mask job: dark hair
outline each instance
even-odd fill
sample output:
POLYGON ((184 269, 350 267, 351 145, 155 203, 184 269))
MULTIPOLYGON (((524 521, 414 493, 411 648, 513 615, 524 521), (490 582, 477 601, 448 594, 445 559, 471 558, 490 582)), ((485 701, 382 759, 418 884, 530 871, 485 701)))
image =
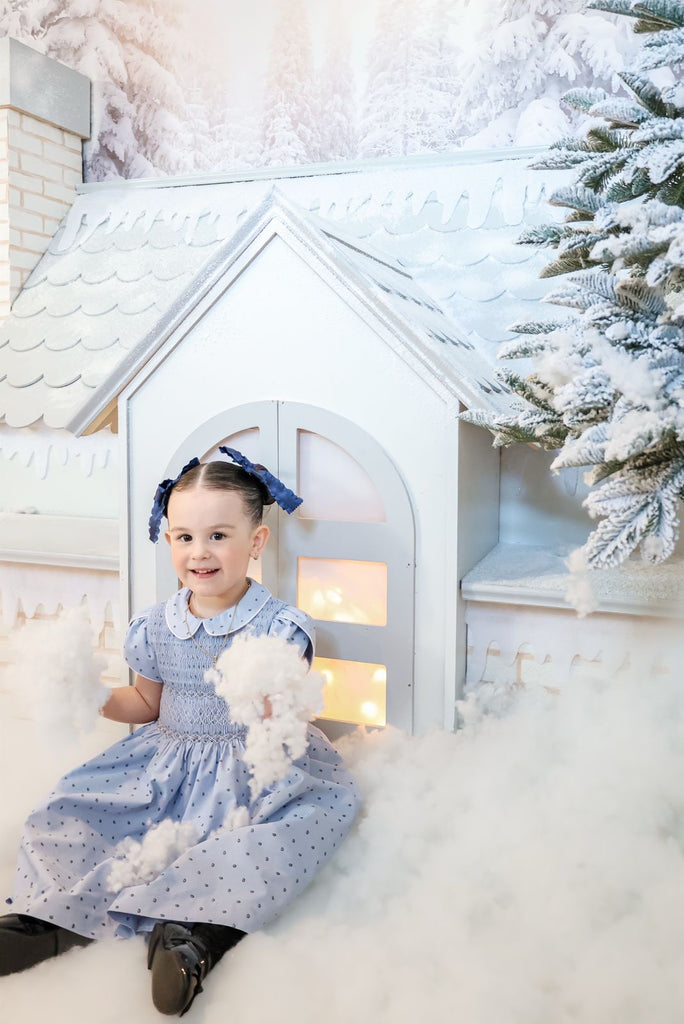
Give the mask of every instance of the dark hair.
POLYGON ((256 477, 248 473, 238 465, 217 460, 197 465, 182 475, 170 492, 184 490, 199 486, 214 490, 235 491, 241 495, 247 516, 256 528, 261 524, 263 515, 263 506, 273 504, 274 500, 263 483, 256 477))

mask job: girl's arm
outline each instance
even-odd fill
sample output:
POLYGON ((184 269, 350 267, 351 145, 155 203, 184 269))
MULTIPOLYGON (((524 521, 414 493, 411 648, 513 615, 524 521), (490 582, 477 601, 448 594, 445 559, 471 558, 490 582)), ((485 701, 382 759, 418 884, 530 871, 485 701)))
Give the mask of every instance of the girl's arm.
POLYGON ((135 678, 135 685, 112 688, 111 695, 100 712, 102 716, 114 721, 131 724, 145 724, 156 720, 158 716, 162 689, 162 684, 137 674, 135 678))

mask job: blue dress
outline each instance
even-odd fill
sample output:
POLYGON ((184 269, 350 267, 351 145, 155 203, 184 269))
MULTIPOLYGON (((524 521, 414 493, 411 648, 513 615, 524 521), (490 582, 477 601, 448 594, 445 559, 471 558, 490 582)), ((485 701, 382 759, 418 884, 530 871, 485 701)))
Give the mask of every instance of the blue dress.
POLYGON ((163 683, 159 717, 62 778, 50 796, 26 820, 21 843, 11 910, 39 917, 91 938, 150 931, 157 920, 218 923, 251 932, 267 924, 311 881, 349 831, 360 803, 356 786, 338 754, 319 730, 309 725, 308 754, 294 762, 289 774, 250 802, 249 775, 242 759, 246 729, 231 722, 228 706, 203 677, 213 658, 238 633, 279 635, 296 644, 309 661, 313 655, 312 625, 306 614, 272 597, 266 588, 253 581, 231 624, 232 609, 209 619, 197 619, 189 612, 187 588, 132 620, 124 643, 127 664, 141 675, 163 683), (126 836, 141 842, 151 827, 166 820, 192 825, 196 840, 153 878, 118 890, 110 888, 111 867, 122 860, 119 845, 126 836), (249 824, 231 829, 229 816, 236 807, 249 807, 249 824))

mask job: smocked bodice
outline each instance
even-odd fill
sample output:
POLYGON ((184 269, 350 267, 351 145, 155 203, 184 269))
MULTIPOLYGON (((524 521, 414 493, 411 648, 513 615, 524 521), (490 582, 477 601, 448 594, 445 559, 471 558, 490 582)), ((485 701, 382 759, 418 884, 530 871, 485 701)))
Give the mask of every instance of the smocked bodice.
MULTIPOLYGON (((132 659, 140 663, 132 665, 144 675, 163 683, 158 723, 161 730, 195 739, 230 738, 245 738, 246 729, 231 722, 229 708, 224 699, 216 694, 213 684, 205 679, 205 674, 213 665, 213 658, 230 647, 235 637, 247 634, 257 636, 268 632, 287 607, 284 602, 270 596, 244 626, 228 635, 209 632, 195 619, 193 634, 180 637, 169 628, 165 605, 157 605, 131 626, 127 640, 127 653, 130 665, 132 659)), ((216 620, 208 620, 207 625, 211 629, 216 620)))

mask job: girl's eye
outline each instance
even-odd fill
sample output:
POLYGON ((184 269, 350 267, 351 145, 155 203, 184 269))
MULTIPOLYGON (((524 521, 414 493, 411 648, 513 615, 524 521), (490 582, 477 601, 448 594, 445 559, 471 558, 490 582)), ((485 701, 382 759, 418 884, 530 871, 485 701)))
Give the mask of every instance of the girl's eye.
POLYGON ((211 536, 211 540, 220 540, 224 539, 225 535, 225 534, 219 531, 215 531, 211 536))
POLYGON ((182 534, 184 535, 179 535, 178 539, 181 543, 182 542, 186 543, 192 540, 192 536, 189 534, 182 534))

